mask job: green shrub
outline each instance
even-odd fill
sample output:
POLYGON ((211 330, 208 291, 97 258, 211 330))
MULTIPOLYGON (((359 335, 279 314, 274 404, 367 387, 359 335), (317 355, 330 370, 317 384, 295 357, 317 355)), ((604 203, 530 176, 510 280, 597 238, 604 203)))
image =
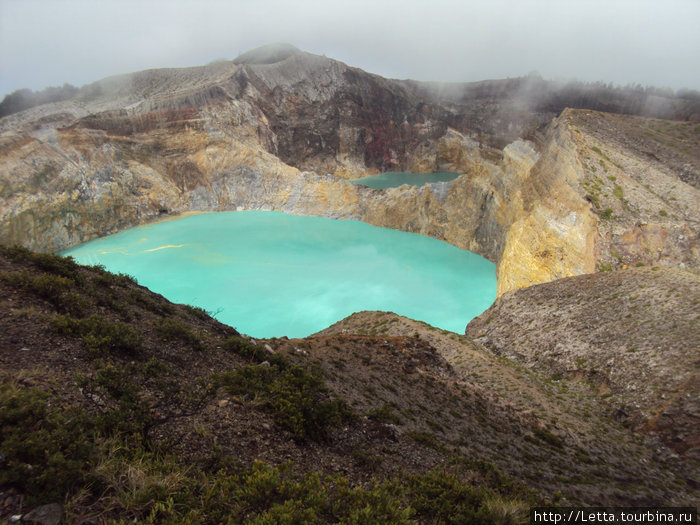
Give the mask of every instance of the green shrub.
POLYGON ((0 384, 0 486, 12 485, 27 495, 29 505, 63 500, 65 494, 87 480, 95 454, 91 422, 84 412, 75 408, 64 410, 57 407, 51 408, 48 403, 48 394, 35 389, 21 390, 8 383, 0 384))
POLYGON ((535 427, 533 430, 533 434, 540 440, 545 443, 555 448, 561 449, 565 445, 562 439, 548 430, 543 428, 535 427))
POLYGON ((416 442, 423 445, 437 450, 440 449, 440 445, 434 435, 429 432, 425 431, 410 431, 405 434, 416 442))
POLYGON ((76 285, 72 279, 58 275, 47 273, 34 275, 26 271, 21 273, 13 272, 8 272, 0 274, 0 278, 11 286, 26 290, 50 302, 60 310, 70 312, 78 315, 82 314, 87 307, 84 299, 72 291, 76 285))
POLYGON ((610 162, 612 162, 606 154, 599 148, 595 146, 591 147, 591 149, 596 153, 606 160, 610 162))
POLYGON ((64 257, 54 254, 33 252, 21 246, 16 245, 11 247, 4 246, 0 246, 0 253, 15 262, 27 262, 31 263, 38 268, 44 271, 72 279, 79 279, 79 273, 80 265, 75 262, 72 257, 64 257))
POLYGON ((254 358, 260 354, 262 354, 261 349, 243 337, 237 337, 230 337, 224 340, 222 344, 222 348, 227 351, 232 352, 242 357, 250 358, 254 358))
POLYGON ((599 216, 604 220, 608 220, 612 218, 613 210, 608 207, 604 210, 599 212, 599 216))
POLYGON ((204 349, 201 335, 193 330, 180 320, 174 319, 166 318, 156 322, 156 330, 163 339, 174 341, 183 340, 194 349, 200 351, 204 349))
POLYGON ((211 317, 209 313, 204 309, 200 307, 184 304, 185 309, 196 318, 200 320, 209 320, 211 317))
POLYGON ((101 432, 106 435, 133 434, 138 435, 144 442, 147 438, 147 431, 152 426, 153 420, 152 408, 142 397, 142 375, 138 373, 136 365, 123 365, 112 362, 100 363, 96 365, 97 373, 94 379, 81 381, 82 388, 95 393, 99 396, 113 402, 108 409, 103 410, 97 420, 97 424, 101 432))
POLYGON ((176 501, 171 506, 164 505, 153 523, 243 523, 260 524, 335 523, 380 523, 403 524, 414 523, 409 519, 415 512, 405 498, 400 484, 391 482, 372 482, 366 487, 352 488, 346 478, 339 476, 323 477, 314 471, 303 475, 293 475, 290 463, 276 468, 256 461, 250 468, 232 474, 218 473, 197 499, 192 498, 188 501, 176 501))
POLYGON ((150 452, 139 446, 117 438, 106 438, 99 443, 99 459, 94 468, 93 476, 98 486, 102 487, 103 506, 119 509, 120 516, 134 516, 130 522, 150 523, 161 522, 155 518, 161 518, 169 512, 173 515, 173 498, 193 484, 193 480, 187 478, 187 469, 161 454, 150 452))
POLYGON ((153 427, 165 421, 174 414, 196 409, 211 392, 205 389, 185 392, 168 366, 155 357, 146 362, 134 361, 123 363, 109 359, 99 359, 94 362, 95 375, 78 377, 78 386, 88 393, 88 398, 98 398, 102 400, 98 414, 95 419, 95 425, 103 435, 123 437, 133 436, 143 443, 149 443, 148 431, 153 427))
POLYGON ((84 342, 90 352, 99 353, 123 352, 127 354, 133 354, 140 348, 141 340, 139 333, 127 324, 117 321, 110 321, 96 314, 84 319, 76 319, 66 315, 55 316, 52 320, 53 329, 58 333, 69 336, 78 337, 84 342))
POLYGON ((287 368, 290 364, 289 360, 284 355, 277 353, 271 354, 262 347, 254 344, 243 337, 233 336, 224 340, 222 344, 222 348, 227 351, 234 353, 242 357, 247 358, 256 363, 260 363, 267 360, 271 365, 275 365, 281 370, 287 368))
POLYGON ((125 287, 129 285, 133 285, 138 284, 136 278, 130 275, 121 273, 116 274, 108 271, 101 266, 93 266, 93 282, 99 286, 104 287, 113 287, 111 286, 125 287))
POLYGON ((76 284, 71 279, 57 275, 45 274, 31 277, 27 280, 30 287, 39 294, 50 300, 54 300, 57 302, 61 302, 58 298, 63 292, 68 290, 76 284))
POLYGON ((115 285, 126 286, 129 284, 138 284, 136 278, 130 275, 121 273, 113 273, 107 270, 104 265, 100 264, 88 266, 92 271, 93 274, 106 285, 115 285))
POLYGON ((164 300, 158 300, 146 291, 138 290, 129 290, 128 295, 129 301, 134 304, 137 304, 146 309, 152 312, 164 315, 166 315, 174 313, 174 308, 172 304, 164 300))
POLYGON ((233 395, 247 395, 262 401, 264 407, 272 413, 277 423, 291 431, 297 439, 325 440, 328 427, 337 426, 351 415, 341 400, 327 400, 328 392, 322 379, 296 364, 281 368, 274 364, 270 366, 244 366, 223 374, 215 375, 212 382, 218 387, 222 386, 233 395))
POLYGON ((136 277, 130 274, 118 273, 117 278, 118 284, 122 286, 134 285, 138 285, 138 281, 136 277))
POLYGON ((394 408, 391 404, 385 403, 385 404, 377 408, 370 411, 367 415, 368 418, 381 423, 388 424, 401 424, 401 418, 395 413, 394 408))
POLYGON ((591 192, 587 192, 586 197, 586 199, 590 201, 596 208, 600 208, 600 200, 597 194, 591 192))
POLYGON ((619 185, 615 183, 614 186, 613 191, 613 195, 618 198, 618 199, 623 200, 624 197, 623 188, 619 185))
POLYGON ((23 288, 31 291, 52 302, 60 302, 62 294, 72 288, 75 284, 71 279, 55 275, 47 274, 33 275, 25 271, 21 273, 14 272, 12 273, 3 273, 1 276, 2 280, 17 288, 23 288))
POLYGON ((470 523, 487 523, 485 509, 480 508, 488 494, 488 490, 475 488, 458 480, 455 475, 437 471, 428 474, 410 477, 407 484, 408 488, 409 498, 419 517, 432 518, 441 523, 459 524, 470 523))
POLYGON ((529 519, 529 506, 527 503, 514 498, 505 498, 498 495, 485 498, 483 505, 484 514, 487 523, 494 523, 500 525, 515 525, 528 523, 529 519))

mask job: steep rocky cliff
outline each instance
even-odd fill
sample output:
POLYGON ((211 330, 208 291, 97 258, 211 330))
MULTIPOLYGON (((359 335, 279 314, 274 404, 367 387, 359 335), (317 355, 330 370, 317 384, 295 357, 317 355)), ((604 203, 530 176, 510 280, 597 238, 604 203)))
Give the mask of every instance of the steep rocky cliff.
POLYGON ((489 88, 453 87, 449 97, 429 86, 383 79, 333 60, 284 47, 252 51, 233 62, 220 62, 197 68, 148 71, 102 80, 72 99, 34 108, 0 119, 0 243, 24 245, 39 250, 56 250, 141 223, 184 212, 251 209, 274 209, 293 213, 362 220, 373 224, 430 235, 485 256, 498 264, 499 293, 536 283, 621 265, 659 261, 665 264, 698 266, 698 124, 567 110, 545 128, 541 126, 556 113, 520 105, 517 112, 508 113, 522 92, 497 83, 489 88), (416 188, 406 186, 380 191, 359 187, 343 179, 389 169, 423 171, 448 170, 463 174, 455 181, 416 188), (644 130, 665 125, 654 141, 644 130), (513 139, 504 147, 497 145, 520 134, 532 140, 513 139))

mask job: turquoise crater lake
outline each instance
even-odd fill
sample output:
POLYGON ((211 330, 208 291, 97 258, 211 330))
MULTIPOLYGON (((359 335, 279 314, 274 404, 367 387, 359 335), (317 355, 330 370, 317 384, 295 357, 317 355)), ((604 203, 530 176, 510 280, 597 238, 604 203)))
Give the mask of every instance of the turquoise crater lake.
POLYGON ((405 184, 419 187, 429 183, 450 181, 460 176, 460 174, 451 172, 417 173, 409 172, 387 172, 382 174, 354 179, 350 179, 351 182, 375 189, 386 189, 400 186, 405 184))
POLYGON ((134 228, 60 252, 88 265, 102 264, 109 270, 134 275, 141 284, 175 302, 191 304, 215 313, 216 318, 253 337, 304 337, 323 329, 357 311, 368 310, 391 311, 447 330, 461 333, 469 321, 490 306, 496 296, 495 265, 480 256, 426 236, 377 227, 360 222, 290 215, 279 212, 244 211, 201 214, 134 228))

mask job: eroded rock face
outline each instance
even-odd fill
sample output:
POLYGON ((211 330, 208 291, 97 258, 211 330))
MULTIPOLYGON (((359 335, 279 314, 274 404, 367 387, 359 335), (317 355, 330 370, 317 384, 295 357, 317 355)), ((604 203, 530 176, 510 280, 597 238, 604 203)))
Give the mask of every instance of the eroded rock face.
MULTIPOLYGON (((509 186, 513 220, 505 235, 504 248, 498 263, 498 293, 565 277, 635 265, 661 264, 667 266, 700 267, 698 236, 700 229, 700 193, 696 182, 700 167, 698 143, 700 135, 692 122, 672 122, 585 111, 566 110, 546 131, 537 161, 529 170, 523 164, 517 171, 526 175, 524 179, 511 179, 509 186), (656 147, 654 163, 648 161, 649 153, 640 138, 647 127, 671 125, 679 135, 675 143, 666 138, 665 147, 656 147)), ((507 170, 509 146, 504 150, 507 170)))
MULTIPOLYGON (((35 249, 56 250, 163 216, 181 212, 260 209, 344 219, 362 220, 372 224, 430 235, 496 259, 502 248, 500 241, 509 220, 499 193, 505 184, 500 167, 474 156, 455 160, 471 166, 471 172, 454 181, 417 188, 407 186, 380 191, 356 185, 334 176, 300 171, 283 163, 257 145, 226 137, 223 130, 204 132, 200 121, 191 125, 182 120, 177 127, 124 134, 76 127, 55 131, 55 143, 50 144, 29 137, 10 154, 10 148, 6 148, 5 166, 10 176, 3 188, 7 195, 3 212, 4 225, 0 240, 6 244, 21 243, 35 249), (27 169, 26 157, 32 159, 31 169, 27 169)), ((451 132, 451 141, 459 140, 457 132, 451 132)))
MULTIPOLYGON (((472 112, 482 105, 487 119, 509 107, 495 95, 461 103, 423 93, 412 84, 384 79, 329 59, 287 49, 263 60, 218 63, 198 68, 150 71, 106 79, 95 84, 95 97, 40 106, 0 119, 0 243, 21 244, 36 250, 58 250, 135 225, 184 212, 258 209, 348 219, 429 235, 483 255, 498 264, 499 294, 532 284, 605 268, 640 263, 698 266, 698 186, 698 133, 691 123, 676 123, 681 150, 688 135, 687 154, 667 146, 650 150, 639 131, 655 120, 567 110, 533 141, 517 139, 501 150, 493 146, 501 139, 483 140, 485 125, 472 112), (454 181, 416 188, 406 186, 380 191, 354 185, 343 179, 384 170, 453 171, 463 174, 454 181), (621 130, 629 140, 615 139, 621 130)), ((508 129, 533 131, 544 117, 521 108, 511 118, 508 129)))
POLYGON ((522 155, 515 155, 514 162, 519 162, 520 169, 513 171, 526 174, 524 179, 517 179, 514 185, 517 195, 513 205, 519 209, 513 212, 514 220, 506 235, 505 244, 498 268, 498 294, 532 284, 595 271, 596 218, 591 214, 590 205, 576 191, 581 179, 580 169, 574 145, 571 139, 566 119, 559 119, 550 127, 541 156, 528 169, 528 164, 523 165, 522 155))
POLYGON ((266 118, 266 124, 275 136, 274 143, 268 144, 268 150, 286 163, 304 170, 335 174, 342 177, 358 177, 371 173, 402 170, 406 165, 408 157, 422 144, 430 143, 445 134, 452 113, 438 104, 426 102, 415 96, 400 83, 369 74, 328 58, 299 52, 275 64, 249 64, 239 69, 231 78, 236 94, 262 110, 266 118))
POLYGON ((428 234, 497 259, 502 248, 502 229, 507 225, 495 190, 503 186, 498 152, 447 126, 449 112, 445 108, 420 102, 401 85, 321 57, 297 53, 272 64, 218 65, 198 70, 159 71, 105 80, 100 85, 103 96, 78 108, 72 100, 3 119, 2 154, 4 204, 0 240, 6 243, 18 242, 39 250, 56 250, 165 215, 189 211, 268 209, 338 218, 361 219, 373 224, 428 234), (345 183, 342 176, 366 175, 386 168, 428 170, 446 169, 468 174, 455 182, 419 189, 406 187, 379 192, 345 183), (495 224, 490 222, 493 214, 500 216, 495 224), (312 166, 316 171, 301 171, 312 166))
POLYGON ((626 266, 657 263, 668 266, 698 267, 700 263, 698 240, 700 217, 700 130, 693 122, 677 122, 643 118, 626 115, 615 115, 586 111, 576 111, 567 114, 582 172, 582 179, 577 191, 591 203, 591 209, 598 219, 599 240, 596 258, 597 269, 612 269, 626 266))

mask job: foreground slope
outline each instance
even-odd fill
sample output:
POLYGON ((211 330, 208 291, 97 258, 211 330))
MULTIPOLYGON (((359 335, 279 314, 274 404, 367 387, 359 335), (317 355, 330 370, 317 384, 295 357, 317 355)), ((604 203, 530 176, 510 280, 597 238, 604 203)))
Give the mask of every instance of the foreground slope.
MULTIPOLYGON (((363 359, 394 359, 408 364, 417 356, 439 372, 447 366, 426 343, 398 337, 386 342, 341 339, 251 341, 197 309, 173 304, 139 286, 130 278, 80 266, 59 257, 3 248, 0 257, 0 375, 0 462, 1 516, 20 514, 40 504, 60 504, 66 522, 101 523, 109 519, 165 523, 212 523, 253 520, 324 523, 361 517, 366 521, 407 523, 476 517, 489 524, 502 511, 518 520, 529 504, 543 498, 488 462, 453 457, 438 443, 420 433, 406 433, 387 423, 392 414, 385 407, 368 413, 346 403, 324 385, 323 372, 317 367, 321 348, 342 348, 346 353, 363 352, 363 359), (434 494, 443 494, 441 502, 432 500, 434 494)), ((415 385, 406 395, 441 396, 441 383, 415 385)), ((358 390, 381 387, 377 379, 351 386, 358 390)), ((398 389, 408 385, 408 376, 396 375, 398 389)))
POLYGON ((700 278, 698 273, 680 269, 655 266, 633 268, 565 279, 512 292, 499 298, 491 308, 469 323, 465 334, 493 352, 563 382, 583 382, 605 397, 617 419, 636 431, 657 435, 681 457, 696 464, 700 457, 700 318, 700 278))
POLYGON ((529 504, 558 499, 591 504, 661 504, 693 501, 692 469, 657 442, 633 434, 613 417, 610 408, 584 384, 554 382, 499 358, 468 339, 390 314, 368 312, 355 315, 321 333, 302 340, 249 340, 196 309, 170 303, 128 279, 57 257, 4 248, 0 260, 0 365, 3 380, 1 409, 4 513, 17 513, 22 496, 28 506, 59 502, 70 519, 119 517, 126 519, 184 522, 216 522, 229 516, 239 520, 255 516, 329 522, 363 511, 370 520, 459 522, 472 515, 491 523, 499 512, 511 513, 518 522, 529 504), (309 473, 337 476, 327 482, 309 473))

